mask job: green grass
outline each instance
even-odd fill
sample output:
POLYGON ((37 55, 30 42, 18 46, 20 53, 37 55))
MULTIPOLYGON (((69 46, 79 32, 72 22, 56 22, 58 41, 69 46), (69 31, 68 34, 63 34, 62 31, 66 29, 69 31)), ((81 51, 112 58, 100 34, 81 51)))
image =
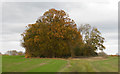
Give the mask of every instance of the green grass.
POLYGON ((96 59, 98 60, 94 59, 86 59, 74 60, 70 60, 70 64, 71 66, 67 68, 64 69, 64 72, 118 72, 118 57, 110 57, 106 59, 96 59))
POLYGON ((60 59, 48 59, 32 58, 24 58, 24 56, 2 56, 2 72, 118 72, 118 58, 116 57, 110 57, 106 59, 96 59, 98 60, 94 59, 64 59, 66 60, 60 59))
POLYGON ((2 73, 2 55, 0 55, 0 74, 2 73))
POLYGON ((49 59, 45 59, 33 58, 24 58, 24 56, 1 56, 3 57, 2 62, 3 67, 2 65, 2 71, 5 72, 56 72, 63 67, 64 67, 64 65, 68 62, 64 60, 49 59))

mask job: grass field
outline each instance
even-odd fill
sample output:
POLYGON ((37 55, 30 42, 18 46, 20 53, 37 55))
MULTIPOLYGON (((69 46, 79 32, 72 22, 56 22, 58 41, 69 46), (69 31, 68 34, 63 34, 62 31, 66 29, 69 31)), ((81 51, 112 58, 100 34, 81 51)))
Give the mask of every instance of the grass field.
POLYGON ((116 57, 110 57, 106 59, 100 59, 96 58, 98 59, 92 58, 72 59, 48 59, 32 58, 24 58, 24 56, 2 56, 2 72, 118 72, 118 58, 116 57))

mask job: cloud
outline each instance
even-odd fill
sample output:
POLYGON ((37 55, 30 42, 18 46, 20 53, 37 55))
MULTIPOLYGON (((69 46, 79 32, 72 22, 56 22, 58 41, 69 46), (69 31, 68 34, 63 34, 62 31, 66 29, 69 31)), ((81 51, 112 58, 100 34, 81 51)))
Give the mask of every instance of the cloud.
MULTIPOLYGON (((3 5, 2 10, 3 8, 3 16, 2 21, 3 19, 3 23, 2 30, 3 28, 2 41, 2 52, 4 52, 8 50, 15 49, 21 49, 23 52, 24 50, 25 49, 20 46, 20 41, 21 37, 20 35, 26 28, 24 27, 31 23, 35 23, 35 22, 43 13, 51 8, 62 9, 66 11, 69 14, 70 18, 74 19, 77 24, 78 28, 80 24, 86 24, 86 23, 91 25, 97 27, 105 38, 106 40, 105 44, 107 48, 108 49, 104 52, 111 53, 117 53, 118 48, 117 50, 118 41, 117 43, 118 37, 118 22, 117 17, 118 12, 117 5, 117 1, 109 0, 92 0, 92 1, 87 0, 83 1, 84 0, 79 0, 80 1, 78 2, 56 2, 53 0, 54 2, 4 2, 3 5), (111 46, 112 44, 113 46, 113 47, 111 46), (106 51, 109 50, 111 51, 106 51)), ((72 1, 74 1, 73 0, 69 0, 72 1)), ((75 0, 75 1, 79 1, 77 0, 75 0)), ((15 0, 10 0, 13 1, 15 0)), ((0 35, 1 37, 1 32, 0 35)), ((62 1, 64 0, 60 0, 62 1)))
POLYGON ((118 54, 118 45, 111 45, 113 46, 109 45, 106 45, 107 49, 103 51, 105 51, 108 55, 114 54, 114 56, 117 52, 118 54), (112 49, 111 50, 111 48, 112 48, 112 49))
POLYGON ((50 0, 52 1, 46 0, 2 0, 2 2, 90 2, 103 3, 113 2, 117 2, 120 1, 120 0, 50 0))
POLYGON ((6 53, 6 51, 10 50, 14 50, 21 51, 25 52, 25 50, 22 46, 21 48, 21 43, 18 41, 9 41, 7 42, 2 42, 2 49, 0 49, 0 50, 2 53, 6 53))
MULTIPOLYGON (((28 24, 28 23, 5 23, 4 25, 4 22, 2 27, 3 31, 3 34, 7 34, 18 33, 23 33, 23 31, 27 28, 25 26, 29 25, 28 24)), ((30 24, 31 23, 29 23, 29 24, 30 24)))

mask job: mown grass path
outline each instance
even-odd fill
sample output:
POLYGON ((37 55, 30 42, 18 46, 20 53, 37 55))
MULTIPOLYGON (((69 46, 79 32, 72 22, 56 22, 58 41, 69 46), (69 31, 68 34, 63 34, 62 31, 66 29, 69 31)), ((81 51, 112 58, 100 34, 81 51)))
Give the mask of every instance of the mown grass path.
POLYGON ((32 58, 24 58, 24 56, 2 56, 2 71, 5 72, 118 72, 118 58, 116 57, 110 57, 106 59, 96 59, 92 58, 84 59, 48 59, 32 58))
POLYGON ((66 72, 118 72, 118 57, 108 57, 110 58, 102 59, 96 59, 92 58, 88 59, 71 59, 70 62, 70 67, 65 68, 63 71, 66 72))

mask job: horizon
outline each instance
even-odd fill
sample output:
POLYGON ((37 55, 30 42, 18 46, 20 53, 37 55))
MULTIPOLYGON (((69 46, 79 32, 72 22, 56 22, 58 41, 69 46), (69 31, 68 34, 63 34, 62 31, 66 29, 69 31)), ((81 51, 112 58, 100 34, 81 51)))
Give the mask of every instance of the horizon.
POLYGON ((1 41, 2 43, 1 53, 5 53, 6 51, 11 50, 21 51, 25 52, 25 50, 20 44, 20 40, 23 38, 19 35, 22 34, 25 30, 26 29, 25 26, 27 26, 29 24, 34 24, 37 19, 38 18, 43 15, 44 12, 50 10, 48 9, 54 8, 59 10, 63 9, 65 12, 69 14, 70 18, 71 18, 74 20, 78 27, 82 24, 89 24, 93 27, 97 27, 99 31, 100 31, 102 35, 105 39, 105 43, 104 44, 106 47, 107 48, 103 51, 109 55, 118 53, 118 16, 118 6, 117 2, 112 2, 112 0, 106 1, 108 0, 104 0, 100 2, 92 1, 94 2, 76 2, 72 3, 68 2, 69 3, 65 2, 30 2, 32 3, 26 2, 20 2, 22 3, 16 2, 4 2, 2 5, 2 17, 3 22, 2 29, 3 29, 0 35, 1 35, 2 39, 1 41))

